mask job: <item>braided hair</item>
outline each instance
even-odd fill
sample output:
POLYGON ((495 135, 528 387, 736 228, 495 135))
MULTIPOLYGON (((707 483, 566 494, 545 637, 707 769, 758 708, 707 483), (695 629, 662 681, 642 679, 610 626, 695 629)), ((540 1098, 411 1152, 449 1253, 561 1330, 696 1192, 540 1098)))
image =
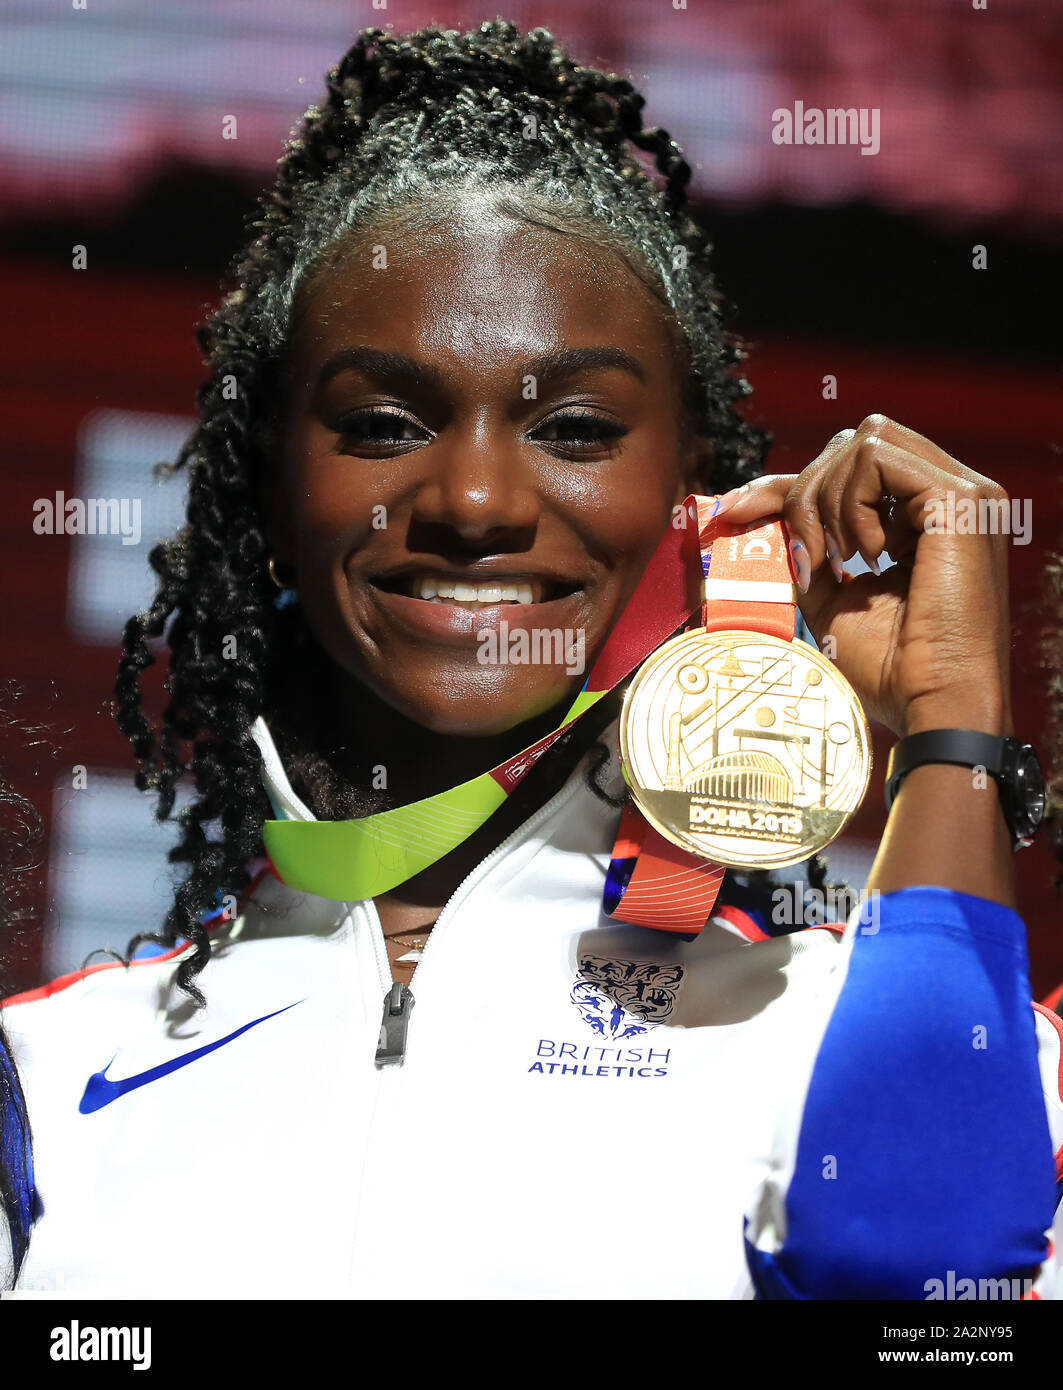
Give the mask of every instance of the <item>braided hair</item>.
MULTIPOLYGON (((178 817, 181 834, 169 860, 188 866, 161 931, 134 937, 128 955, 145 939, 171 946, 183 937, 195 947, 180 963, 176 983, 201 1006, 205 999, 194 982, 211 954, 201 915, 219 896, 247 886, 247 863, 262 853, 261 826, 268 812, 252 724, 265 711, 294 786, 321 819, 343 818, 359 801, 339 772, 328 695, 330 665, 294 604, 278 611, 267 570, 268 550, 258 492, 275 455, 286 374, 306 288, 340 259, 348 239, 372 227, 425 225, 446 203, 569 232, 616 252, 658 299, 672 330, 689 423, 713 445, 711 476, 700 480, 706 490, 724 491, 761 473, 768 437, 741 417, 737 406, 751 389, 738 370, 745 353, 724 323, 727 310, 710 270, 708 237, 684 208, 691 168, 668 131, 642 125, 643 98, 627 78, 579 65, 541 27, 525 34, 500 19, 467 34, 432 26, 402 37, 367 28, 327 76, 327 99, 307 110, 249 224, 250 240, 231 265, 225 299, 196 333, 209 373, 198 394, 199 424, 166 472, 188 469, 187 521, 177 535, 150 552, 159 587, 150 608, 126 623, 116 686, 118 724, 133 744, 138 788, 157 792, 157 820, 171 816, 180 779, 190 775, 196 796, 178 817), (144 711, 140 678, 155 660, 150 644, 164 637, 169 647, 168 699, 157 729, 144 711)), ((567 733, 524 781, 517 795, 530 798, 560 778, 616 711, 616 698, 605 698, 567 733)), ((596 786, 602 752, 589 773, 596 786)))

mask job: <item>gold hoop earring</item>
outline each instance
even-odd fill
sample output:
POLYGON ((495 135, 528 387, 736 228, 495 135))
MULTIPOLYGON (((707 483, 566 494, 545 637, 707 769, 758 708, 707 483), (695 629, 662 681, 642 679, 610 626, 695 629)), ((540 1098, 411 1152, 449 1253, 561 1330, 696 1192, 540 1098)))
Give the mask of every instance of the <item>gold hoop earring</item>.
POLYGON ((284 583, 278 578, 275 558, 271 556, 268 561, 268 570, 269 576, 278 590, 282 591, 287 591, 292 587, 284 583))

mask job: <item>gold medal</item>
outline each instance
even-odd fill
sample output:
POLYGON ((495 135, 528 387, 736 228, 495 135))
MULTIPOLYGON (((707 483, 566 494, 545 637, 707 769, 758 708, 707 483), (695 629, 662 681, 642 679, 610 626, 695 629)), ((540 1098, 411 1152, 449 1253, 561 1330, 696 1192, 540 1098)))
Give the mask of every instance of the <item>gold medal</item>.
POLYGON ((633 799, 649 824, 675 845, 725 866, 768 869, 794 864, 824 849, 842 830, 862 801, 871 773, 871 746, 866 718, 854 691, 834 665, 809 644, 753 631, 707 631, 702 626, 674 637, 644 662, 626 694, 619 723, 623 771, 633 799))

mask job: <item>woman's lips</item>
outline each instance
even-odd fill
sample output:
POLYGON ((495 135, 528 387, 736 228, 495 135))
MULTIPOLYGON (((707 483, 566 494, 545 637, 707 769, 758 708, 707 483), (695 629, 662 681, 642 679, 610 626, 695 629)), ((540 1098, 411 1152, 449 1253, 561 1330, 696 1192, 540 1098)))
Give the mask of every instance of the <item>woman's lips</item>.
POLYGON ((499 630, 504 619, 510 631, 559 628, 575 629, 585 625, 584 591, 579 589, 562 597, 545 602, 528 604, 504 602, 475 609, 451 602, 437 602, 412 597, 369 585, 372 598, 395 626, 419 640, 430 639, 464 645, 477 640, 477 634, 486 630, 499 630))

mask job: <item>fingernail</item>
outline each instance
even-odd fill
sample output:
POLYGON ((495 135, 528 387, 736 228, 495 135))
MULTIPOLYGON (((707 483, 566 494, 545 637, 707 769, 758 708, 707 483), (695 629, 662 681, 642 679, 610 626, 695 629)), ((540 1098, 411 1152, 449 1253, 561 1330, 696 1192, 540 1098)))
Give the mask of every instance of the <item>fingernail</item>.
POLYGON ((806 548, 800 540, 791 541, 790 549, 796 573, 796 580, 799 590, 803 593, 807 592, 809 586, 811 571, 810 559, 806 548))
POLYGON ((827 555, 835 579, 840 584, 843 579, 843 569, 839 557, 839 546, 828 531, 824 530, 827 555))
POLYGON ((830 445, 838 445, 842 443, 848 442, 856 436, 856 429, 849 428, 838 432, 829 442, 830 445))
POLYGON ((881 570, 877 558, 872 558, 867 561, 869 568, 876 577, 881 577, 881 570))
POLYGON ((744 495, 749 491, 749 484, 747 484, 732 489, 718 498, 714 515, 718 515, 732 506, 744 495))

